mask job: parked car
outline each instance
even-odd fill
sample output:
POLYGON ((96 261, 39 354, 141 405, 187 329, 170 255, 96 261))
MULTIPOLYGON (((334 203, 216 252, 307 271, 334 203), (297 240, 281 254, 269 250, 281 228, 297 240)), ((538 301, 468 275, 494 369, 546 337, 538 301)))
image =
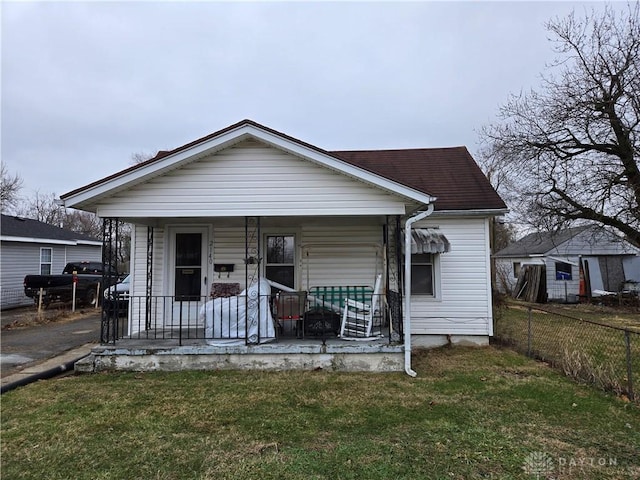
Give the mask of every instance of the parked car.
POLYGON ((103 268, 101 262, 84 261, 82 262, 72 262, 67 264, 60 275, 27 275, 24 279, 24 291, 26 296, 33 298, 36 304, 39 302, 40 291, 42 288, 42 301, 44 306, 48 306, 53 301, 70 302, 73 298, 73 286, 75 282, 77 302, 94 307, 98 300, 99 286, 103 280, 103 268))
POLYGON ((108 312, 115 308, 119 315, 126 315, 128 311, 130 287, 130 275, 127 275, 124 279, 104 290, 103 296, 104 296, 103 300, 104 310, 108 312))

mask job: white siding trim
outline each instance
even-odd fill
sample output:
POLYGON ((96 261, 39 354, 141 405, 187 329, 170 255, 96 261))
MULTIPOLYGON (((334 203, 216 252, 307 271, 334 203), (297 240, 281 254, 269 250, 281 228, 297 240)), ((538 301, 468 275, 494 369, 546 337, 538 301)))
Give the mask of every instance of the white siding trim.
POLYGON ((102 243, 98 241, 78 240, 62 240, 54 239, 38 238, 26 237, 4 236, 0 236, 0 241, 7 241, 25 243, 41 243, 61 245, 69 245, 73 246, 78 245, 87 245, 102 246, 102 243))

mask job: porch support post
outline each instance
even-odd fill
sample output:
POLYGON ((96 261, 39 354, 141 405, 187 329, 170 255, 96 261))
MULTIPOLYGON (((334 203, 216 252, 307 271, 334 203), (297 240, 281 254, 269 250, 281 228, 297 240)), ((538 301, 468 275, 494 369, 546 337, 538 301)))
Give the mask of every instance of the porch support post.
MULTIPOLYGON (((117 261, 119 237, 119 220, 116 218, 104 218, 102 228, 102 279, 100 291, 103 291, 118 282, 118 261, 117 261)), ((102 302, 101 329, 100 340, 102 344, 111 343, 115 343, 118 336, 118 320, 117 301, 108 301, 106 306, 103 300, 102 302)), ((97 302, 104 299, 98 298, 97 302)))
POLYGON ((402 267, 403 263, 402 258, 402 251, 401 244, 402 246, 401 223, 400 216, 396 214, 395 221, 394 241, 395 247, 395 266, 397 277, 397 286, 400 298, 399 305, 399 314, 397 320, 397 325, 399 336, 399 338, 403 338, 404 333, 402 300, 404 291, 403 285, 404 276, 402 267))
POLYGON ((153 255, 154 233, 154 228, 148 225, 147 230, 146 275, 146 288, 145 311, 145 328, 147 331, 151 329, 151 318, 153 283, 153 255))
POLYGON ((387 307, 386 311, 389 328, 389 340, 392 342, 400 342, 400 334, 401 314, 398 316, 398 311, 402 312, 399 306, 399 296, 398 292, 392 289, 391 278, 395 280, 396 289, 399 281, 397 273, 398 271, 398 264, 396 261, 396 255, 392 254, 391 245, 391 238, 395 238, 395 231, 392 227, 390 220, 390 216, 387 215, 383 227, 384 257, 386 279, 385 282, 386 287, 385 296, 387 307))
POLYGON ((404 253, 405 267, 405 293, 405 311, 404 334, 405 346, 404 350, 405 360, 405 372, 414 378, 417 374, 411 367, 411 237, 411 231, 413 223, 423 219, 432 214, 434 209, 434 204, 429 204, 426 211, 423 211, 407 219, 405 223, 405 249, 404 253))
MULTIPOLYGON (((259 281, 261 277, 261 263, 262 259, 260 255, 261 220, 260 217, 245 217, 245 291, 248 291, 250 282, 254 280, 259 281), (249 270, 251 264, 257 269, 253 275, 249 275, 249 270), (250 226, 253 226, 253 230, 250 232, 250 226), (255 243, 255 247, 251 246, 255 243), (255 256, 251 254, 255 252, 255 256)), ((245 340, 246 344, 258 344, 260 340, 260 333, 259 328, 260 322, 258 321, 258 334, 256 339, 249 336, 250 326, 248 315, 245 322, 245 340)), ((258 319, 260 318, 260 299, 259 282, 258 285, 258 319)), ((249 312, 249 298, 245 295, 245 311, 249 312)))

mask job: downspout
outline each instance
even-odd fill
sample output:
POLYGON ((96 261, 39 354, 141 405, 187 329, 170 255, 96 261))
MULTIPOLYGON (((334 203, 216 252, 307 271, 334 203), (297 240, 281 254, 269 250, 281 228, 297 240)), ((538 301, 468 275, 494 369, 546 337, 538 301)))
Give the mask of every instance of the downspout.
POLYGON ((411 367, 411 232, 412 224, 425 218, 433 213, 435 207, 431 202, 426 210, 419 213, 407 219, 405 223, 405 247, 404 251, 405 273, 404 289, 405 293, 405 307, 404 311, 405 315, 404 330, 404 359, 405 371, 409 376, 414 377, 418 375, 411 367))

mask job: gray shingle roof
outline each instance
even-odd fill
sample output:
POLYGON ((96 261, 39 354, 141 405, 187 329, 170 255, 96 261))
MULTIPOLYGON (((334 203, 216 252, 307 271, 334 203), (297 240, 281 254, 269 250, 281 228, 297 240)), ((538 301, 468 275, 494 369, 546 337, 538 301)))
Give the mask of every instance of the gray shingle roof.
POLYGON ((1 214, 0 233, 3 236, 29 238, 36 238, 46 240, 59 240, 74 241, 78 240, 100 242, 100 239, 96 238, 44 223, 36 220, 1 214))
POLYGON ((544 254, 552 250, 559 245, 569 240, 591 226, 580 226, 559 231, 551 232, 536 232, 528 235, 506 247, 495 254, 495 257, 527 256, 529 255, 544 254))

